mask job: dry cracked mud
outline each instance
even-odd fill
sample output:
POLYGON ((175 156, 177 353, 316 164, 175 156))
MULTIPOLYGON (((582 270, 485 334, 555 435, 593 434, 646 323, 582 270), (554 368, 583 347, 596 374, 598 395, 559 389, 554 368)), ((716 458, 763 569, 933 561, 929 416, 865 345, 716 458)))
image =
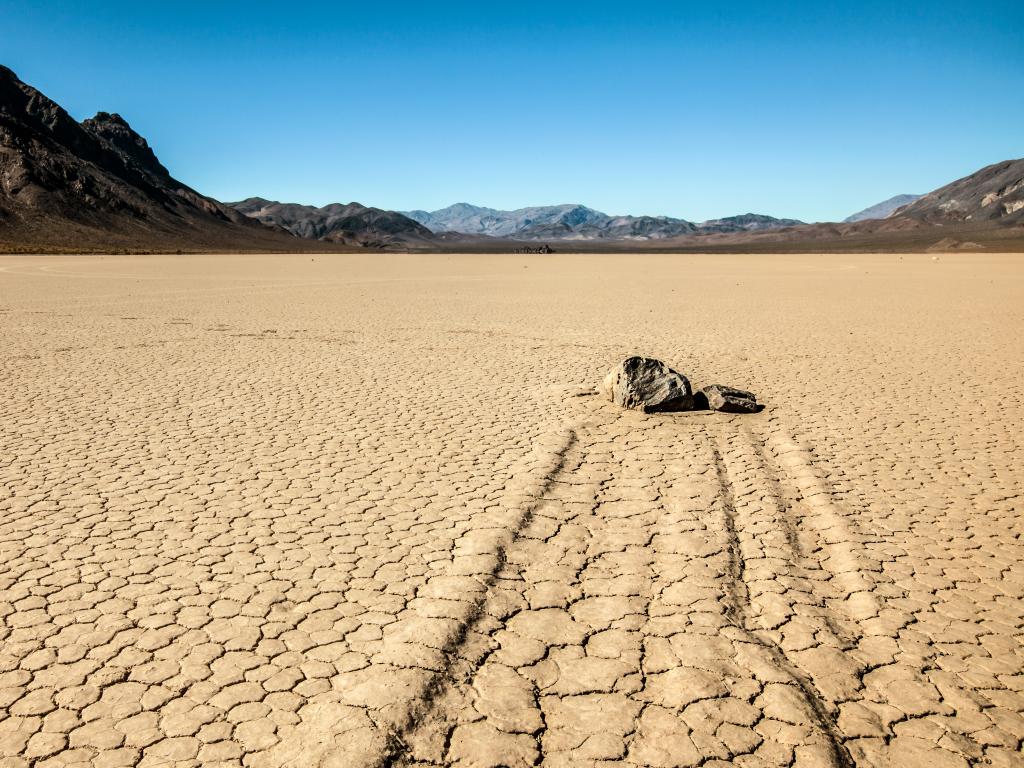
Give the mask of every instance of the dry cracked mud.
POLYGON ((521 766, 1020 766, 1024 733, 1024 437, 1024 267, 1016 255, 669 256, 374 256, 0 257, 0 766, 516 767, 521 766), (767 410, 743 416, 704 412, 644 416, 580 394, 614 362, 634 352, 663 358, 701 385, 719 381, 755 390, 767 410))

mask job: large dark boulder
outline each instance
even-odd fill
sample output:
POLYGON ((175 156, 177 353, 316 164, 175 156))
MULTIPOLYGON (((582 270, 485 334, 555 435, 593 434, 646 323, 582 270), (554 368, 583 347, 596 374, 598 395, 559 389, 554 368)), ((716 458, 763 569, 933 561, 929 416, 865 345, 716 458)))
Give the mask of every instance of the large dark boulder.
POLYGON ((659 360, 640 356, 633 356, 622 361, 609 372, 602 383, 602 391, 611 401, 624 408, 642 411, 648 413, 670 411, 685 411, 694 409, 694 401, 690 384, 687 378, 659 360))
POLYGON ((752 393, 723 385, 715 385, 706 386, 697 394, 698 403, 714 410, 732 413, 757 413, 761 408, 756 401, 756 396, 752 393))

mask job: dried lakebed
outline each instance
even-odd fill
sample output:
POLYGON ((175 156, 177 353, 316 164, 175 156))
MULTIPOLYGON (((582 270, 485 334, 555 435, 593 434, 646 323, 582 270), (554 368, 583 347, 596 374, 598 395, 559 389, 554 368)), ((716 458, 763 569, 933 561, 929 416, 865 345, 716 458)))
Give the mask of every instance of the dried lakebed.
POLYGON ((0 759, 5 766, 708 766, 1018 766, 1024 729, 1022 488, 1024 271, 1018 257, 994 255, 894 256, 373 256, 0 257, 0 361, 4 391, 0 430, 0 759), (748 383, 768 407, 759 414, 626 412, 598 397, 573 397, 635 351, 668 360, 697 379, 748 383))

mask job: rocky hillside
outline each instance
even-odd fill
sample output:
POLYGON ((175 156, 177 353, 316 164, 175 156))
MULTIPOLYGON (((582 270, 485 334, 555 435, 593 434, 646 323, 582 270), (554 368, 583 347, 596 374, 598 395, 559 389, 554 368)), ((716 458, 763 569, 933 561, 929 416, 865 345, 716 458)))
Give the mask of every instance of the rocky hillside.
POLYGON ((459 203, 430 213, 421 209, 404 213, 435 232, 451 232, 521 240, 658 240, 705 233, 758 231, 800 225, 799 220, 781 219, 755 214, 747 214, 695 224, 687 220, 661 216, 611 216, 579 204, 533 207, 505 211, 459 203))
POLYGON ((697 232, 703 234, 753 232, 782 229, 801 225, 805 223, 797 219, 777 218, 760 214, 748 213, 714 220, 709 220, 697 225, 697 232))
POLYGON ((514 238, 522 240, 656 240, 689 234, 695 231, 695 225, 688 221, 666 217, 635 216, 623 216, 613 217, 601 214, 586 222, 574 223, 570 220, 562 219, 546 223, 533 224, 515 233, 514 238))
POLYGON ((1024 158, 1000 162, 986 167, 970 175, 955 181, 921 197, 898 212, 897 217, 932 224, 947 225, 953 223, 988 223, 1002 225, 1024 224, 1024 158))
POLYGON ((920 195, 910 194, 900 194, 862 210, 844 219, 843 223, 852 223, 869 220, 885 219, 900 208, 920 198, 920 195))
POLYGON ((0 65, 0 246, 4 248, 124 249, 296 249, 296 238, 283 231, 269 228, 201 194, 171 176, 144 139, 120 115, 103 112, 80 123, 42 93, 21 81, 11 70, 0 65))
POLYGON ((419 223, 399 213, 366 206, 354 202, 346 204, 335 203, 321 207, 284 203, 254 197, 241 201, 227 204, 238 212, 268 225, 280 227, 301 238, 326 242, 367 247, 381 247, 430 243, 437 239, 433 232, 419 223))

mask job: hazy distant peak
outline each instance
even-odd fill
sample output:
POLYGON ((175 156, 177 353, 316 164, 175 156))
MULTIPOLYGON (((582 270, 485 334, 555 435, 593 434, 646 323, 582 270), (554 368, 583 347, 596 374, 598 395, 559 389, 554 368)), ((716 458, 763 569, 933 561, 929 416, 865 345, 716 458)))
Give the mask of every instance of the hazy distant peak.
POLYGON ((902 207, 919 199, 922 195, 910 194, 900 194, 895 196, 860 211, 844 219, 844 223, 851 223, 864 220, 881 219, 886 218, 902 207))

